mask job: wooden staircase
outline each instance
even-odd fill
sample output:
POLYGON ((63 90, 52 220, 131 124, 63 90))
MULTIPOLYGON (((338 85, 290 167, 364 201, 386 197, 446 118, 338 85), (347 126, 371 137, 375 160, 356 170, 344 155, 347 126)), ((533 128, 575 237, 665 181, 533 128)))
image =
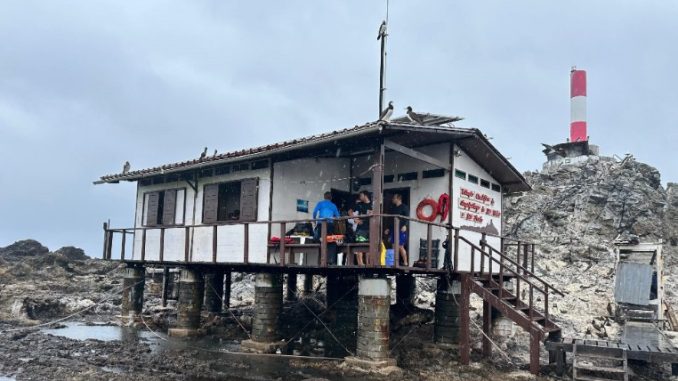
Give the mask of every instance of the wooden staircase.
POLYGON ((628 368, 628 360, 626 350, 619 348, 607 348, 608 350, 603 352, 599 351, 589 351, 586 346, 581 346, 576 343, 573 346, 573 364, 572 379, 575 381, 629 381, 628 368))
MULTIPOLYGON (((468 305, 471 293, 475 293, 483 299, 483 354, 488 357, 491 353, 490 333, 492 309, 495 309, 530 334, 530 372, 537 375, 540 370, 539 358, 541 343, 546 340, 559 341, 562 336, 562 331, 549 314, 549 296, 553 294, 563 295, 561 292, 526 268, 525 262, 515 261, 487 244, 484 237, 478 246, 463 237, 454 238, 470 246, 472 254, 471 272, 460 273, 462 285, 462 301, 461 326, 463 331, 469 324, 465 320, 468 315, 468 305), (475 253, 480 253, 480 263, 477 269, 473 259, 475 253), (505 287, 508 282, 512 285, 511 290, 505 287)), ((463 364, 468 358, 468 332, 462 332, 460 349, 463 364)), ((555 360, 550 357, 550 362, 555 360)))

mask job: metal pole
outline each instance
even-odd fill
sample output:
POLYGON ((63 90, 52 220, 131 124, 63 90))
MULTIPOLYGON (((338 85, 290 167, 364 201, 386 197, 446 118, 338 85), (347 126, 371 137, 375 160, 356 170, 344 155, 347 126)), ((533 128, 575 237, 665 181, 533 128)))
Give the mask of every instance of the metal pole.
POLYGON ((381 36, 381 44, 380 67, 380 73, 379 96, 379 108, 377 116, 378 120, 381 116, 381 114, 384 109, 383 101, 385 89, 384 85, 385 63, 386 53, 385 48, 386 44, 387 32, 385 31, 381 36))

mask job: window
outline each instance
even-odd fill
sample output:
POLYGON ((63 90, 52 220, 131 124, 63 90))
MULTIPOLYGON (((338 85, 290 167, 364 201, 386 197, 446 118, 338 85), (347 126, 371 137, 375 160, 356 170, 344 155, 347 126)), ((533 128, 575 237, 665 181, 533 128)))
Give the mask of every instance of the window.
POLYGON ((466 172, 459 170, 455 170, 455 177, 466 180, 466 172))
POLYGON ((489 189, 490 187, 490 182, 486 180, 481 179, 480 182, 480 184, 481 186, 489 189))
POLYGON ((422 173, 422 178, 426 179, 427 178, 433 178, 444 177, 445 175, 445 170, 443 169, 434 169, 432 170, 424 170, 422 173))
POLYGON ((469 174, 468 177, 468 181, 475 184, 478 184, 479 180, 480 179, 476 176, 469 174))
POLYGON ((384 178, 384 183, 392 183, 394 180, 395 175, 385 175, 384 178))
POLYGON ((142 226, 172 226, 184 224, 185 194, 185 189, 180 189, 169 189, 160 191, 148 192, 144 194, 144 210, 142 218, 142 226))
POLYGON ((493 183, 491 185, 492 190, 497 192, 501 192, 501 188, 500 185, 493 183))
POLYGON ((252 170, 268 168, 269 166, 269 161, 267 160, 260 160, 252 163, 251 168, 252 170))
POLYGON ((404 173, 398 174, 398 181, 408 181, 417 180, 418 178, 418 173, 416 172, 407 172, 409 173, 404 173))
POLYGON ((220 222, 239 221, 239 222, 256 221, 257 217, 257 208, 258 178, 251 178, 235 181, 205 185, 204 189, 203 204, 203 223, 208 224, 220 222))

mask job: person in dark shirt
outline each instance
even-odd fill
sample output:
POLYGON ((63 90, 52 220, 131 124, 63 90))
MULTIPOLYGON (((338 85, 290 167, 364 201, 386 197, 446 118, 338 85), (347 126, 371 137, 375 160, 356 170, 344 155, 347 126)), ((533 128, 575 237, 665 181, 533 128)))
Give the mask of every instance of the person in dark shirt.
MULTIPOLYGON (((355 206, 354 212, 358 215, 368 215, 372 214, 372 204, 370 199, 369 192, 363 190, 359 194, 359 199, 355 206)), ((356 242, 364 243, 365 242, 369 242, 369 226, 370 222, 369 218, 355 218, 357 225, 355 230, 356 242)), ((356 258, 357 264, 361 266, 365 264, 364 258, 365 254, 364 252, 356 252, 356 258)))
MULTIPOLYGON (((409 219, 399 219, 399 232, 393 232, 386 228, 385 234, 390 237, 390 242, 394 244, 394 234, 399 234, 399 248, 394 247, 394 251, 398 252, 402 260, 402 262, 405 266, 409 266, 407 255, 407 249, 409 226, 409 219)), ((409 217, 409 206, 403 203, 401 194, 395 193, 392 198, 393 207, 391 210, 391 214, 405 217, 409 217)))

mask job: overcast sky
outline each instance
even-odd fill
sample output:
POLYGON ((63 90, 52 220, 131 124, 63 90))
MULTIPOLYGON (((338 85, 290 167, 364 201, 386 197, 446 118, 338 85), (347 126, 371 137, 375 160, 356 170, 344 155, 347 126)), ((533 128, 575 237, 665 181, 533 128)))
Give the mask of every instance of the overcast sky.
MULTIPOLYGON (((379 62, 378 27, 385 15, 385 1, 101 1, 1 1, 0 11, 0 247, 28 237, 38 239, 53 250, 68 244, 83 247, 89 255, 100 256, 102 243, 101 223, 109 218, 116 228, 133 225, 135 184, 91 185, 100 175, 119 172, 127 159, 134 169, 197 157, 204 146, 224 152, 361 124, 376 119, 379 62)), ((572 65, 588 71, 589 136, 605 155, 630 153, 661 170, 663 182, 678 181, 676 150, 678 143, 678 3, 673 1, 419 1, 391 0, 387 74, 387 99, 394 101, 399 114, 409 104, 419 111, 465 116, 461 126, 481 128, 520 171, 539 169, 544 160, 540 144, 564 142, 569 130, 569 72, 572 65)))

